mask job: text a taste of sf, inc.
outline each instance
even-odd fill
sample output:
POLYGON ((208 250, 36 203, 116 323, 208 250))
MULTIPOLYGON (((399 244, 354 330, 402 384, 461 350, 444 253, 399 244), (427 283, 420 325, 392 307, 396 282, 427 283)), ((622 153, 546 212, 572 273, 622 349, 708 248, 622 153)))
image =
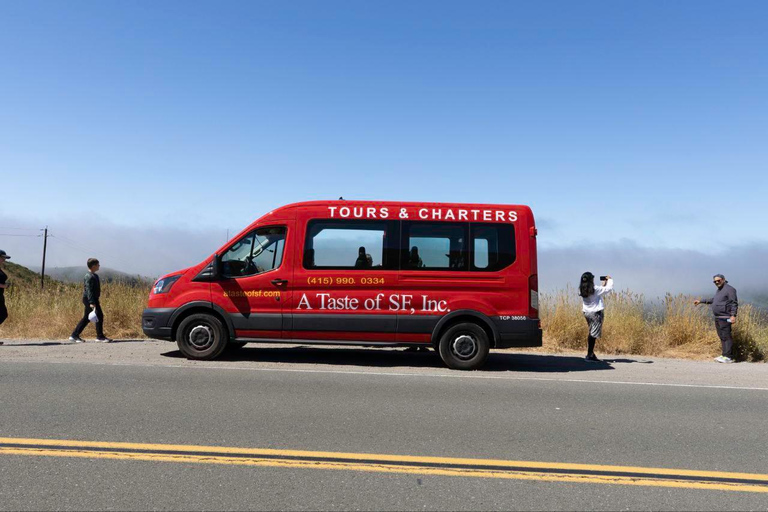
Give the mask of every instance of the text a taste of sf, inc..
POLYGON ((415 300, 413 295, 403 294, 393 294, 387 295, 380 293, 373 297, 363 299, 346 295, 342 297, 334 297, 328 293, 315 293, 315 301, 311 301, 307 294, 303 293, 297 305, 297 310, 344 310, 355 311, 363 309, 369 311, 377 311, 386 310, 395 312, 402 311, 409 311, 412 315, 418 310, 422 311, 443 313, 450 312, 446 300, 432 299, 427 295, 422 295, 415 300), (315 303, 314 308, 311 302, 315 303))

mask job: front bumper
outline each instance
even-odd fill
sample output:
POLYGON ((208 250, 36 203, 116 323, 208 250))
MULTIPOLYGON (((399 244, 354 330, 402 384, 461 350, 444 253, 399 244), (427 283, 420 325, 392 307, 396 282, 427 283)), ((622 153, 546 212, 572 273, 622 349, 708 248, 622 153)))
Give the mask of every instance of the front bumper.
POLYGON ((499 334, 499 337, 496 344, 496 348, 529 347, 541 347, 543 342, 543 336, 539 319, 512 319, 509 317, 493 317, 493 320, 499 334))
POLYGON ((151 338, 173 341, 171 318, 176 308, 146 308, 142 314, 142 329, 145 335, 151 338))

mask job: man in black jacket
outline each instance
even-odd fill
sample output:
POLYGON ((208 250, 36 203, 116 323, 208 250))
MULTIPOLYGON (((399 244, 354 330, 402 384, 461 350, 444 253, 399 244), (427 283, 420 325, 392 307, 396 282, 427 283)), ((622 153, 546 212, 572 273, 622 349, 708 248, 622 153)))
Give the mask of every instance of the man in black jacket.
POLYGON ((90 321, 89 316, 94 310, 98 321, 94 323, 97 333, 97 340, 103 342, 110 342, 114 341, 104 335, 103 328, 104 315, 100 305, 100 280, 97 274, 100 267, 99 261, 94 258, 90 258, 87 262, 89 273, 84 276, 84 288, 82 300, 84 305, 84 315, 68 340, 78 343, 85 341, 79 336, 90 321))
POLYGON ((733 363, 733 349, 732 326, 736 321, 736 317, 738 310, 738 302, 736 290, 727 282, 722 274, 718 274, 713 277, 713 281, 718 289, 714 296, 708 299, 695 300, 693 304, 711 304, 712 310, 715 320, 716 329, 722 345, 722 355, 714 360, 721 363, 733 363))
MULTIPOLYGON (((8 318, 8 312, 5 303, 4 292, 8 285, 7 280, 8 276, 4 272, 2 269, 6 260, 11 259, 4 250, 0 250, 0 325, 8 318)), ((0 341, 0 345, 4 345, 2 341, 0 341)))

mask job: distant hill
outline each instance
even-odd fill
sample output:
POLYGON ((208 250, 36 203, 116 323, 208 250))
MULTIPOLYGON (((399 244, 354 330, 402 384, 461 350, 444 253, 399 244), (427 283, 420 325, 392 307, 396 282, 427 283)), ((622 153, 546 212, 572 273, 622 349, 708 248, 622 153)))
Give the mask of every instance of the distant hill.
MULTIPOLYGON (((15 283, 20 285, 22 284, 26 286, 33 285, 40 286, 40 274, 26 267, 7 261, 5 262, 4 271, 9 277, 9 282, 15 283)), ((46 278, 46 282, 53 281, 48 275, 46 278)))
POLYGON ((763 295, 758 294, 747 298, 747 300, 767 314, 768 314, 768 294, 761 294, 763 295))
MULTIPOLYGON (((142 276, 129 274, 116 270, 102 267, 98 274, 103 282, 120 282, 132 285, 152 285, 153 279, 142 276)), ((74 267, 60 267, 46 268, 45 274, 58 281, 80 283, 87 272, 85 267, 78 266, 74 267)), ((35 268, 38 272, 40 268, 35 268)), ((39 281, 39 273, 37 273, 39 281)))

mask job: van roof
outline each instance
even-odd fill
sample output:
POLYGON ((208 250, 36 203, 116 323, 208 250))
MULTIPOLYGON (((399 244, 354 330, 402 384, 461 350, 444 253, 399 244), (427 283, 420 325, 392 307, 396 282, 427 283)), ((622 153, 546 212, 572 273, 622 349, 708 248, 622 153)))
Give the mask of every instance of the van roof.
POLYGON ((331 206, 335 205, 346 206, 374 205, 387 206, 418 207, 418 206, 427 207, 433 206, 438 207, 478 207, 502 209, 511 209, 530 210, 530 206, 524 205, 502 204, 476 203, 427 202, 390 201, 354 200, 339 199, 337 200, 332 200, 310 201, 293 203, 276 208, 273 212, 298 208, 331 206))

